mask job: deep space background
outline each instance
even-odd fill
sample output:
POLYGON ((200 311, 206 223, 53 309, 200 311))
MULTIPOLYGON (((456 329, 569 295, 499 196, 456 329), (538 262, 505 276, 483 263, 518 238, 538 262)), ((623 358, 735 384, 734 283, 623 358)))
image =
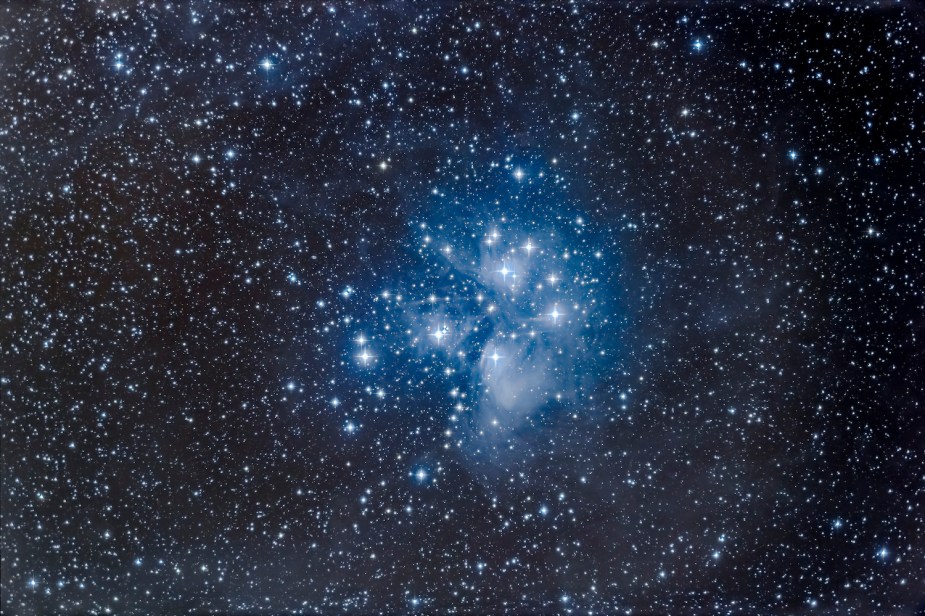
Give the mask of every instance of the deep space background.
POLYGON ((711 3, 193 2, 12 2, 0 8, 0 398, 2 406, 2 613, 386 613, 914 614, 925 605, 925 79, 925 9, 919 3, 711 3))

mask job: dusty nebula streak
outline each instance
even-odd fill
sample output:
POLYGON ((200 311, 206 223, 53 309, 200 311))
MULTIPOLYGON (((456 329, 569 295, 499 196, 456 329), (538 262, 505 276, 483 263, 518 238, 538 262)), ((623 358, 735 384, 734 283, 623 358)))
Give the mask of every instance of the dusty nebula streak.
POLYGON ((589 234, 584 218, 580 216, 560 222, 565 233, 501 216, 497 222, 440 224, 433 230, 425 223, 417 231, 421 258, 435 262, 436 279, 413 285, 421 296, 408 313, 409 330, 421 352, 443 362, 451 404, 456 412, 450 416, 450 430, 461 429, 466 451, 485 454, 489 460, 508 460, 513 449, 546 437, 536 421, 538 412, 565 413, 579 409, 584 392, 592 391, 601 366, 613 366, 619 319, 608 299, 616 292, 594 272, 612 268, 616 259, 605 259, 601 250, 573 240, 589 234))

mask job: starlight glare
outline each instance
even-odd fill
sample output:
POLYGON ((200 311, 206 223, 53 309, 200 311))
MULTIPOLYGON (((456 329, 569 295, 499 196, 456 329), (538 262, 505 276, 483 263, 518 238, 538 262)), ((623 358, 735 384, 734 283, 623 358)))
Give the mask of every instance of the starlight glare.
POLYGON ((368 364, 374 357, 365 347, 361 353, 357 356, 360 360, 364 366, 367 366, 368 364))
POLYGON ((554 323, 558 323, 558 319, 564 315, 559 311, 557 306, 555 306, 551 312, 550 311, 549 315, 553 320, 554 323))
POLYGON ((438 344, 448 335, 448 331, 445 324, 439 327, 435 332, 431 334, 436 340, 438 344))

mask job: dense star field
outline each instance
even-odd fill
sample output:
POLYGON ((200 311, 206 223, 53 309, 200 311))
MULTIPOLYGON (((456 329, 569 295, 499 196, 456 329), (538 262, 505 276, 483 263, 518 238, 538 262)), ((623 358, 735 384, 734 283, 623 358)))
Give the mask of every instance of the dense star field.
POLYGON ((14 2, 0 8, 0 399, 2 406, 2 613, 277 613, 916 614, 925 604, 925 10, 915 2, 714 4, 700 3, 419 3, 76 0, 56 3, 14 2))

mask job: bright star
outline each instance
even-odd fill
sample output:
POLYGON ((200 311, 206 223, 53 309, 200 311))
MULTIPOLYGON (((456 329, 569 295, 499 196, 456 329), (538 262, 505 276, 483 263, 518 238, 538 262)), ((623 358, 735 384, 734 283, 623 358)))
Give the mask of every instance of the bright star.
POLYGON ((438 344, 443 341, 441 340, 448 335, 446 325, 444 324, 439 327, 431 336, 435 337, 438 344))
POLYGON ((559 318, 564 314, 559 312, 557 306, 555 306, 553 310, 549 315, 553 319, 554 323, 557 323, 559 318))

